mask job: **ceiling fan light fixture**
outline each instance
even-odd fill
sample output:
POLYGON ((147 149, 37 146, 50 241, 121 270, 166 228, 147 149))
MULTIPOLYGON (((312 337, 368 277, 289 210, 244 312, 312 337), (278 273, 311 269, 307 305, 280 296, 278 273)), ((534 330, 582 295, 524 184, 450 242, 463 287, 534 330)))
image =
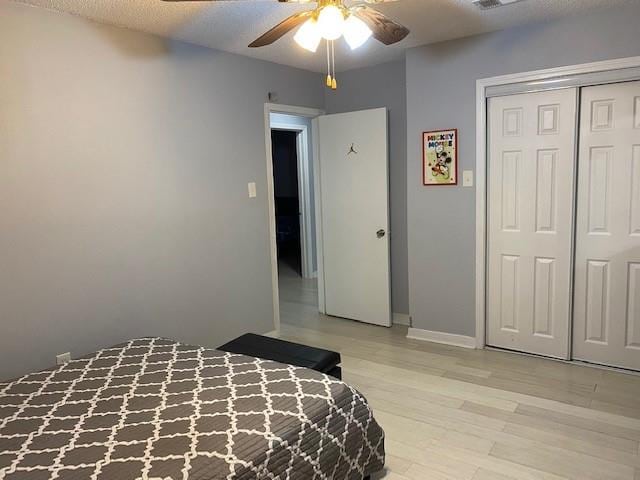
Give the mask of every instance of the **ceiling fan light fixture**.
POLYGON ((318 22, 312 18, 308 20, 299 28, 294 37, 295 42, 301 47, 311 52, 316 52, 322 38, 318 24, 318 22))
MULTIPOLYGON (((310 2, 316 3, 316 8, 300 11, 289 16, 249 44, 250 49, 270 45, 289 33, 297 29, 293 39, 302 48, 315 53, 323 39, 326 41, 327 70, 326 85, 334 90, 338 87, 335 75, 335 40, 343 36, 352 50, 359 48, 371 37, 386 45, 393 45, 403 40, 410 33, 408 29, 390 19, 383 13, 367 5, 393 0, 277 0, 282 3, 293 2, 305 3, 310 2)), ((518 0, 494 0, 498 1, 513 2, 518 0)), ((168 1, 193 1, 191 0, 164 0, 168 1)))
POLYGON ((353 51, 362 45, 371 37, 372 33, 371 29, 364 22, 354 15, 349 15, 349 17, 345 20, 343 28, 343 35, 346 41, 353 51))
POLYGON ((323 7, 322 7, 318 16, 317 22, 321 36, 327 40, 337 40, 343 33, 343 28, 345 21, 343 11, 338 7, 334 5, 328 5, 323 7))

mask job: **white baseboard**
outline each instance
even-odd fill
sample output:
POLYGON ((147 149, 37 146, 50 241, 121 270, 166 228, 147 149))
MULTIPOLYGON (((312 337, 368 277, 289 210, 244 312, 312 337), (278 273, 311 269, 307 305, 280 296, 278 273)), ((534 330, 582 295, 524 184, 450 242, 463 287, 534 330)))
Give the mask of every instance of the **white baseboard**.
POLYGON ((279 336, 279 330, 273 330, 271 331, 263 334, 263 336, 264 336, 276 338, 279 336))
POLYGON ((392 323, 396 325, 400 325, 409 326, 411 325, 410 321, 410 317, 408 314, 400 313, 393 313, 392 316, 392 323))
POLYGON ((442 344, 455 346, 464 348, 475 349, 476 347, 476 341, 475 337, 471 337, 455 334, 413 328, 409 328, 407 338, 411 339, 427 341, 442 344))

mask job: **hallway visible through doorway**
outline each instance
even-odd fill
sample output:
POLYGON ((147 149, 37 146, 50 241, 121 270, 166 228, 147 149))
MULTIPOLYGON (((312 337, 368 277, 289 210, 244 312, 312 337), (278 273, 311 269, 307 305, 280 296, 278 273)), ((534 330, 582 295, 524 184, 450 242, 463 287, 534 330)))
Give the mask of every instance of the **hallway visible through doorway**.
POLYGON ((302 276, 302 261, 299 188, 298 173, 297 142, 297 131, 272 130, 272 148, 276 226, 276 235, 278 258, 279 263, 286 263, 297 275, 302 276))

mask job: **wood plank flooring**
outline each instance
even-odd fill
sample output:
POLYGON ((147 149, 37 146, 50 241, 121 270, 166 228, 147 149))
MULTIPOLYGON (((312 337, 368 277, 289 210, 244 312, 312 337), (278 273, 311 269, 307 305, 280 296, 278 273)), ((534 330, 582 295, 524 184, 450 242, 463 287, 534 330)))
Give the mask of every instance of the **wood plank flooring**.
POLYGON ((315 281, 302 279, 283 267, 280 279, 281 313, 281 338, 339 351, 343 359, 344 380, 362 392, 369 401, 379 422, 386 432, 387 466, 375 479, 396 480, 619 480, 640 480, 640 376, 496 351, 462 349, 406 339, 406 327, 394 326, 390 330, 317 314, 317 291, 315 281))

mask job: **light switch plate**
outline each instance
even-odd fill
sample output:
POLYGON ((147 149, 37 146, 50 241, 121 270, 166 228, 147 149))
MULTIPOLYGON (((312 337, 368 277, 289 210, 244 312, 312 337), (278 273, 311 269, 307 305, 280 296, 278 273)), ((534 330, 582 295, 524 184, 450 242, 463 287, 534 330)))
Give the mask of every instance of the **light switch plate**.
POLYGON ((463 187, 472 187, 474 182, 473 177, 473 171, 471 170, 464 170, 463 173, 463 187))
POLYGON ((256 184, 255 182, 252 182, 248 183, 248 192, 249 198, 256 198, 257 194, 256 184))

